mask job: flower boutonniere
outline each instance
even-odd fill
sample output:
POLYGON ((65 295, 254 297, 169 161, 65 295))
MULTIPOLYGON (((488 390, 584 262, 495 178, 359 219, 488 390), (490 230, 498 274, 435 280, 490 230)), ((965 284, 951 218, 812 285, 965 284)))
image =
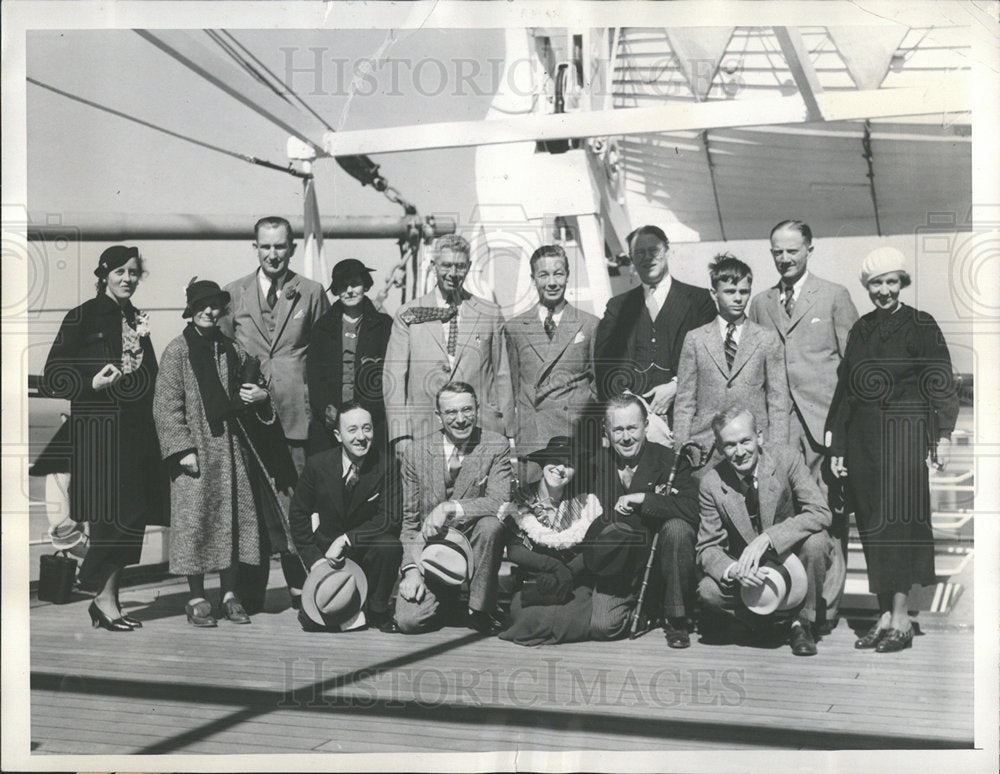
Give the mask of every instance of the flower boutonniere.
POLYGON ((142 312, 137 312, 135 318, 136 323, 135 330, 140 338, 146 337, 150 335, 150 329, 148 313, 142 312))
POLYGON ((290 301, 293 302, 296 300, 299 295, 299 291, 297 287, 286 287, 283 292, 285 297, 290 301))

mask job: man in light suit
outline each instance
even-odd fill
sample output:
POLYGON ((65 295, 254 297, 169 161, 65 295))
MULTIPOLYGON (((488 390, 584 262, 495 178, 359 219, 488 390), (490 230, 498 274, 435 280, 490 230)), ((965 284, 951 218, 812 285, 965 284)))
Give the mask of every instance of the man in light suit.
POLYGON ((426 541, 454 528, 465 534, 471 544, 474 570, 469 585, 468 611, 465 620, 468 626, 482 633, 495 634, 500 628, 493 616, 496 609, 499 569, 504 547, 504 530, 498 514, 501 505, 511 498, 512 476, 508 438, 477 426, 478 405, 474 389, 464 382, 451 382, 440 388, 436 402, 440 428, 413 441, 402 458, 403 506, 401 540, 405 550, 394 619, 403 633, 418 633, 439 627, 457 604, 457 590, 424 580, 420 558, 426 541))
POLYGON ((709 322, 716 316, 716 309, 709 292, 671 278, 668 271, 669 240, 661 228, 646 225, 629 234, 630 257, 643 285, 610 299, 597 329, 595 345, 595 366, 598 396, 605 402, 610 395, 626 390, 643 395, 654 414, 668 418, 677 389, 677 374, 683 339, 688 332, 709 322))
POLYGON ((782 348, 776 333, 747 320, 745 310, 750 300, 752 273, 749 266, 729 253, 718 256, 710 271, 713 297, 720 312, 715 320, 687 334, 681 353, 674 417, 675 444, 680 445, 692 439, 707 451, 713 447, 714 439, 711 422, 719 407, 734 403, 748 407, 760 420, 758 425, 766 438, 785 444, 788 434, 789 399, 782 348))
MULTIPOLYGON (((238 341, 248 353, 258 359, 297 472, 302 473, 310 416, 305 366, 305 357, 311 328, 330 306, 321 284, 302 277, 288 268, 295 246, 289 221, 279 217, 264 217, 255 224, 253 245, 259 266, 252 273, 225 286, 231 297, 230 310, 219 322, 223 332, 238 341)), ((257 573, 242 567, 241 598, 248 610, 262 608, 268 568, 266 561, 257 573)), ((305 571, 297 556, 285 553, 282 557, 282 565, 294 607, 298 606, 305 571)))
POLYGON ((808 469, 834 514, 833 534, 837 537, 846 556, 848 527, 841 489, 832 476, 824 430, 837 383, 837 371, 844 354, 849 330, 860 317, 846 288, 841 285, 821 279, 806 269, 813 250, 811 228, 800 220, 786 220, 776 225, 770 233, 771 253, 780 278, 779 284, 753 297, 748 314, 750 320, 776 332, 782 343, 791 404, 788 444, 802 452, 808 469))
POLYGON ((523 484, 539 480, 540 466, 526 459, 528 454, 543 448, 553 436, 576 436, 580 419, 589 415, 588 410, 596 399, 593 365, 594 336, 598 322, 596 317, 567 303, 565 295, 569 272, 569 260, 559 245, 546 245, 537 249, 530 258, 531 274, 538 293, 539 303, 524 313, 513 318, 506 325, 511 372, 516 402, 516 446, 523 484))
POLYGON ((394 444, 397 456, 401 459, 413 439, 431 431, 438 425, 434 417, 436 394, 448 381, 462 381, 473 386, 479 401, 479 427, 513 438, 513 399, 502 315, 496 304, 468 293, 463 287, 470 268, 470 245, 460 235, 448 235, 436 240, 434 248, 435 290, 400 306, 394 317, 383 372, 383 390, 386 405, 389 441, 394 444))
MULTIPOLYGON (((289 520, 295 545, 305 565, 311 568, 326 560, 334 565, 344 557, 356 561, 364 570, 369 586, 365 612, 367 624, 387 633, 397 631, 389 609, 389 602, 402 557, 402 549, 398 538, 399 524, 400 488, 384 455, 374 442, 374 422, 370 412, 359 401, 349 401, 338 410, 331 406, 336 423, 333 433, 339 445, 308 458, 291 500, 289 520), (313 515, 318 516, 318 524, 313 528, 313 515)), ((313 631, 318 627, 300 610, 299 620, 304 629, 313 631)))
POLYGON ((699 491, 700 522, 696 552, 699 566, 705 574, 698 586, 703 615, 701 631, 707 638, 718 637, 726 622, 735 620, 756 631, 790 624, 788 635, 793 654, 803 656, 816 654, 814 625, 834 616, 845 574, 844 559, 835 540, 827 533, 831 522, 831 513, 796 449, 775 445, 761 448, 761 436, 751 412, 737 405, 717 413, 711 424, 724 458, 702 478, 699 491), (765 579, 759 567, 768 554, 780 557, 790 551, 797 555, 805 569, 808 587, 801 607, 780 617, 760 617, 747 610, 740 599, 739 588, 761 586, 765 579))

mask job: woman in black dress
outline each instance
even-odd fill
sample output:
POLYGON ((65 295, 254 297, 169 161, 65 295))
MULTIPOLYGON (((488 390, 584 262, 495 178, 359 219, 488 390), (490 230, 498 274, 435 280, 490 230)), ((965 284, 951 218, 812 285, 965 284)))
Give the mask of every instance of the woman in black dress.
POLYGON ((134 307, 131 300, 145 269, 137 248, 118 245, 105 249, 94 272, 97 277, 97 296, 67 313, 45 364, 44 383, 47 395, 71 400, 70 432, 72 447, 70 490, 72 518, 90 523, 90 546, 79 574, 80 587, 97 593, 88 611, 93 625, 113 631, 131 631, 142 624, 123 613, 118 600, 120 571, 127 565, 139 563, 146 526, 169 524, 169 485, 159 457, 158 443, 152 415, 152 399, 158 367, 150 339, 148 316, 134 307))
MULTIPOLYGON (((366 293, 374 285, 370 275, 372 270, 356 259, 343 259, 333 267, 330 291, 338 296, 338 301, 313 325, 306 357, 307 380, 312 414, 309 444, 310 455, 333 447, 332 434, 323 424, 328 405, 337 408, 354 399, 362 404, 372 416, 375 433, 374 443, 385 455, 387 435, 382 383, 383 365, 393 319, 387 314, 378 312, 366 293)), ((335 416, 329 419, 335 425, 335 416)))
POLYGON ((931 525, 928 464, 944 467, 959 409, 948 348, 933 317, 899 302, 899 291, 911 283, 902 252, 885 246, 872 252, 862 264, 861 280, 876 308, 856 323, 850 332, 829 419, 833 474, 846 478, 866 559, 870 591, 878 596, 880 616, 874 626, 854 644, 857 649, 874 648, 879 652, 893 652, 912 646, 913 631, 908 612, 908 593, 914 584, 927 585, 935 583, 933 535, 931 525))

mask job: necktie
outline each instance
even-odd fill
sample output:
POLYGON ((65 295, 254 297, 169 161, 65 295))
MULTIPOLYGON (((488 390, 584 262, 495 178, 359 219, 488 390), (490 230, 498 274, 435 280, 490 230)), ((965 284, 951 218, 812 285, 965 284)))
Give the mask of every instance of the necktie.
POLYGON ((784 298, 783 305, 786 313, 790 318, 794 305, 794 288, 789 286, 784 288, 784 298))
POLYGON ((552 340, 555 334, 556 326, 554 319, 553 309, 549 306, 547 315, 543 322, 544 330, 550 341, 552 340))
POLYGON ((345 491, 349 498, 353 491, 355 486, 356 486, 358 478, 358 467, 353 463, 351 463, 344 478, 344 483, 345 491))
POLYGON ((726 325, 726 332, 724 344, 724 349, 727 366, 731 372, 733 365, 737 349, 737 344, 735 340, 735 331, 736 327, 735 323, 731 322, 726 325))
POLYGON ((646 306, 652 320, 655 321, 660 310, 660 305, 655 295, 656 287, 658 286, 646 286, 646 296, 645 300, 646 306))
POLYGON ((761 532, 761 526, 759 512, 759 497, 753 476, 742 480, 743 494, 749 516, 754 527, 758 534, 761 532))
POLYGON ((276 280, 272 278, 266 297, 266 302, 269 308, 273 310, 277 300, 277 293, 276 280))
POLYGON ((619 475, 623 486, 626 490, 630 488, 634 476, 635 466, 626 466, 619 468, 619 475))
POLYGON ((447 499, 451 499, 454 491, 454 487, 461 468, 461 463, 457 446, 452 452, 448 459, 445 480, 445 490, 447 499))
POLYGON ((456 352, 458 333, 458 312, 457 307, 453 304, 449 304, 448 309, 450 310, 449 327, 447 347, 447 355, 454 356, 456 352))

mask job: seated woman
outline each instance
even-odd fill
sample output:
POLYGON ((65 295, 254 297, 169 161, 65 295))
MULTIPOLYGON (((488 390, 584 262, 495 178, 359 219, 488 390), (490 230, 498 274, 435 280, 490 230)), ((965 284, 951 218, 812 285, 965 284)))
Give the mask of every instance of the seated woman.
POLYGON ((603 512, 596 496, 588 493, 572 494, 571 485, 576 469, 569 437, 551 438, 545 448, 529 454, 528 459, 542 467, 541 480, 518 491, 513 501, 505 504, 500 514, 508 528, 507 558, 515 564, 523 581, 512 600, 508 626, 498 637, 526 646, 589 640, 592 611, 592 582, 584 568, 580 547, 591 525, 603 512))

